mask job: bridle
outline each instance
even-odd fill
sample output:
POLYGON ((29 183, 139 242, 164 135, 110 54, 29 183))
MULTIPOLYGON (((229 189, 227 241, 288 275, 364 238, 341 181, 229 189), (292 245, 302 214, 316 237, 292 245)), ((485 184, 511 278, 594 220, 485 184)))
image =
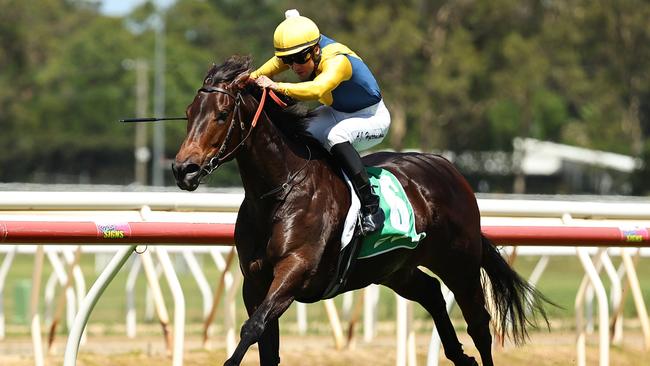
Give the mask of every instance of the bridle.
POLYGON ((226 154, 227 147, 230 141, 234 129, 238 120, 242 133, 245 129, 245 124, 241 117, 241 111, 240 107, 243 100, 241 90, 235 95, 231 92, 223 88, 215 86, 204 86, 197 91, 199 92, 210 93, 221 93, 227 95, 235 101, 235 105, 231 113, 232 115, 226 136, 219 149, 216 155, 210 158, 207 164, 201 168, 201 173, 202 177, 208 176, 221 165, 226 162, 234 156, 249 137, 257 123, 263 109, 267 92, 266 88, 263 88, 262 96, 248 132, 235 148, 226 154))
MULTIPOLYGON (((241 103, 244 102, 241 90, 235 95, 231 92, 223 88, 215 86, 204 86, 198 90, 198 92, 211 93, 221 93, 226 95, 235 100, 235 105, 231 113, 232 117, 225 138, 220 147, 216 155, 209 159, 208 163, 201 168, 201 177, 205 177, 209 175, 221 165, 233 157, 250 136, 257 123, 262 112, 265 103, 267 92, 267 88, 262 88, 262 94, 255 114, 248 132, 235 148, 228 153, 226 151, 236 124, 236 118, 239 122, 242 133, 245 129, 245 125, 241 117, 241 103)), ((259 199, 263 199, 274 196, 282 192, 286 195, 291 188, 290 184, 296 177, 299 173, 305 169, 311 160, 311 150, 308 145, 305 145, 309 154, 306 163, 299 169, 295 172, 289 174, 285 183, 260 196, 259 199)), ((278 97, 272 90, 268 90, 268 94, 280 107, 284 108, 288 105, 278 97)))

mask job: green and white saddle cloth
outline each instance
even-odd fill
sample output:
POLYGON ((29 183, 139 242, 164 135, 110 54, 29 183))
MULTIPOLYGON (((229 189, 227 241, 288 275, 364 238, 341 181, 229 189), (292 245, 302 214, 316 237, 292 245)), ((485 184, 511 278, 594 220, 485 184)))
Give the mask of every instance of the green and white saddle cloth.
MULTIPOLYGON (((357 259, 373 257, 399 248, 414 249, 426 235, 425 233, 416 233, 413 209, 401 185, 392 173, 384 169, 368 166, 367 171, 372 185, 375 191, 380 197, 380 208, 384 211, 386 219, 382 229, 364 238, 357 259)), ((342 237, 342 249, 351 242, 358 219, 360 207, 360 202, 353 189, 350 181, 345 177, 351 191, 352 201, 350 210, 346 219, 344 231, 342 237)))

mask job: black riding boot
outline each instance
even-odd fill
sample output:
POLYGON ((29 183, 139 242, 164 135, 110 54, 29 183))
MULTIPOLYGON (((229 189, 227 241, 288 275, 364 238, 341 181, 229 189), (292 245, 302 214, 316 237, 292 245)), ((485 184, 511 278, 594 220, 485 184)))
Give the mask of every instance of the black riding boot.
POLYGON ((367 235, 379 230, 382 228, 385 217, 384 211, 379 208, 379 198, 372 190, 367 173, 359 155, 355 148, 349 142, 345 142, 334 145, 330 151, 340 165, 351 180, 354 187, 361 201, 361 211, 362 215, 361 226, 362 234, 367 235))

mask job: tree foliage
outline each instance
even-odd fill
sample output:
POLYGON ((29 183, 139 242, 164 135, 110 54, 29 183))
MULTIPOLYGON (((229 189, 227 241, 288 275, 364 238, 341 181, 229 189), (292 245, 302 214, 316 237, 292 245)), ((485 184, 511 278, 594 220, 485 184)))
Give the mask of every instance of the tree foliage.
MULTIPOLYGON (((511 150, 513 137, 523 136, 618 152, 644 158, 650 155, 650 2, 640 0, 576 0, 554 1, 539 0, 451 1, 432 0, 368 1, 331 0, 325 7, 322 3, 284 0, 252 1, 213 0, 209 1, 178 0, 164 11, 166 52, 166 114, 179 115, 191 100, 209 66, 233 54, 252 54, 257 66, 272 55, 272 33, 286 9, 295 7, 316 21, 323 33, 353 48, 373 69, 393 118, 390 135, 381 147, 398 149, 511 150)), ((0 143, 4 152, 0 158, 0 181, 79 181, 127 184, 133 181, 133 128, 115 122, 135 113, 135 72, 124 61, 144 58, 149 64, 149 84, 153 90, 154 16, 158 9, 149 1, 124 17, 108 17, 99 12, 95 2, 48 0, 0 1, 0 143)), ((166 155, 173 156, 186 130, 182 123, 167 124, 166 155)), ((236 172, 231 167, 227 179, 213 184, 237 184, 236 172)), ((643 179, 637 179, 637 192, 644 192, 643 179)))

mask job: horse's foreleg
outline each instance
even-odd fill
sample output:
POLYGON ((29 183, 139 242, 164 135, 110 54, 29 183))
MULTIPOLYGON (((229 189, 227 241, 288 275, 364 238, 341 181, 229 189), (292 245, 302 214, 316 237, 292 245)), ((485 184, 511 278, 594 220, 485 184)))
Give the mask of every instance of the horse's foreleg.
POLYGON ((273 280, 263 300, 241 328, 240 341, 231 357, 225 362, 225 366, 239 365, 249 347, 260 340, 260 359, 262 365, 277 365, 280 357, 276 357, 279 344, 277 319, 290 305, 294 299, 293 291, 301 282, 304 272, 298 262, 289 257, 275 266, 273 280), (269 356, 273 359, 265 359, 265 355, 269 356))
POLYGON ((440 282, 436 279, 427 275, 418 269, 405 269, 392 275, 384 284, 401 296, 407 299, 418 302, 421 305, 429 312, 433 319, 447 358, 456 365, 478 365, 474 358, 465 354, 454 329, 446 309, 446 304, 441 289, 440 282))

